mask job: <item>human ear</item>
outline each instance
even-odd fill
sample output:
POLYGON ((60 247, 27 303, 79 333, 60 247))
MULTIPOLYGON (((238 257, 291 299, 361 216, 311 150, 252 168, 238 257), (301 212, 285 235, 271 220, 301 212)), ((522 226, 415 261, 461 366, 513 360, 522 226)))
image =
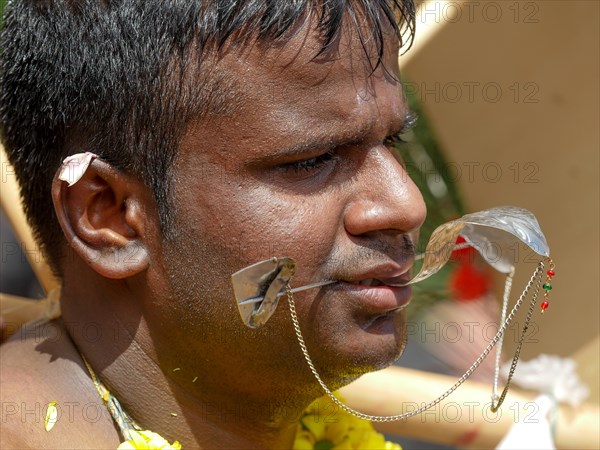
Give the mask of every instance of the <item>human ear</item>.
POLYGON ((147 233, 146 225, 150 219, 147 215, 146 203, 148 196, 148 189, 138 180, 117 170, 109 164, 97 158, 92 160, 80 179, 71 185, 60 179, 58 171, 53 181, 52 188, 52 197, 56 214, 68 244, 94 271, 107 278, 120 279, 130 277, 146 269, 149 263, 149 257, 146 245, 147 233))

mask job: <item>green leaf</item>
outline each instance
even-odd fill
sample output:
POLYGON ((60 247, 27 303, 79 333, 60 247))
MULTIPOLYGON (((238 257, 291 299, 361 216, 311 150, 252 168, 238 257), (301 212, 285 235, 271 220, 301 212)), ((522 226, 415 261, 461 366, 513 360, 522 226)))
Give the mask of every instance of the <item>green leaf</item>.
POLYGON ((314 446, 314 450, 330 450, 334 448, 334 444, 331 441, 327 440, 321 440, 316 442, 314 446))

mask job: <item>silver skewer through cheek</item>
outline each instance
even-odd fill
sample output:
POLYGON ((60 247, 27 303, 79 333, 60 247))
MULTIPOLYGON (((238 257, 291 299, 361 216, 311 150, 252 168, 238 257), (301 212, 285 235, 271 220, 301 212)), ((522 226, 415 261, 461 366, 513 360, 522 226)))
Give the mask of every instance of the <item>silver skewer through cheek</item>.
MULTIPOLYGON (((237 304, 243 323, 252 328, 257 328, 265 324, 274 312, 280 298, 286 295, 285 286, 289 283, 295 272, 297 264, 293 258, 287 257, 274 257, 267 260, 256 263, 241 270, 232 275, 232 283, 237 304)), ((291 289, 292 294, 336 283, 341 280, 329 280, 320 281, 291 289)), ((412 282, 408 280, 404 283, 386 284, 391 287, 404 287, 412 282)), ((456 245, 453 249, 460 249, 470 245, 469 243, 456 245)), ((425 253, 415 255, 414 260, 424 259, 425 253)))
MULTIPOLYGON (((232 283, 235 297, 239 312, 244 324, 251 328, 257 328, 265 324, 272 315, 277 307, 279 299, 286 294, 286 287, 295 273, 297 262, 291 257, 274 257, 267 260, 259 262, 240 270, 232 275, 232 283)), ((298 287, 290 291, 294 293, 335 283, 338 280, 323 280, 318 282, 298 287)))
MULTIPOLYGON (((290 292, 293 294, 307 290, 315 288, 324 286, 338 282, 337 280, 326 280, 299 287, 291 289, 290 292)), ((239 305, 247 305, 259 303, 263 301, 264 297, 262 296, 258 296, 256 297, 247 299, 242 301, 237 304, 239 305)), ((276 295, 278 299, 286 294, 286 292, 280 292, 276 295)))
MULTIPOLYGON (((422 281, 439 271, 449 260, 452 252, 469 246, 473 246, 491 266, 502 273, 509 273, 514 265, 508 256, 510 251, 500 251, 497 255, 487 251, 491 242, 501 250, 514 245, 516 239, 527 245, 542 257, 549 257, 549 249, 545 238, 534 215, 528 211, 514 207, 500 207, 467 215, 453 221, 440 225, 431 235, 425 253, 416 255, 413 260, 423 260, 419 273, 405 282, 386 285, 393 287, 400 287, 422 281), (456 239, 460 234, 467 241, 456 246, 456 239)), ((252 329, 264 325, 274 312, 281 297, 285 295, 285 288, 295 273, 297 264, 294 259, 288 257, 274 258, 248 266, 232 275, 232 283, 238 308, 243 322, 252 329)), ((298 292, 331 284, 340 280, 324 280, 292 289, 291 294, 298 292)))

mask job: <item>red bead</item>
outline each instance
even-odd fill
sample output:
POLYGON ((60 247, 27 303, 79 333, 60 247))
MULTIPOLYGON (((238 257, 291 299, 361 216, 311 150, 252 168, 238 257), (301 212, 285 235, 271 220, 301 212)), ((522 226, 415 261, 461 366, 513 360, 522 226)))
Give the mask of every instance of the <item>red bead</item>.
POLYGON ((549 305, 549 302, 547 301, 543 301, 540 306, 541 306, 542 312, 544 312, 547 308, 548 310, 549 305))
POLYGON ((554 270, 551 269, 547 271, 547 275, 551 277, 553 277, 555 274, 554 270))

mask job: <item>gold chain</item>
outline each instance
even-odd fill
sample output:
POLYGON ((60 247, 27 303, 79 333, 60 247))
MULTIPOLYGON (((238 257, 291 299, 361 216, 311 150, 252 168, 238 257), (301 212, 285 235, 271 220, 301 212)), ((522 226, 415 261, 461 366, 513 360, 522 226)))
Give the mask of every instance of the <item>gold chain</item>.
POLYGON ((310 369, 318 383, 333 402, 346 412, 358 418, 375 422, 387 422, 400 420, 417 415, 426 410, 436 405, 446 398, 468 379, 490 352, 503 335, 506 329, 510 325, 521 305, 526 298, 535 283, 527 317, 511 367, 506 385, 497 404, 492 403, 493 413, 497 410, 504 400, 508 391, 513 374, 516 367, 520 352, 532 313, 537 301, 541 280, 541 276, 544 266, 543 259, 538 265, 523 292, 516 302, 513 308, 494 337, 469 369, 445 392, 434 400, 415 410, 395 415, 383 416, 370 415, 355 410, 337 399, 321 378, 310 356, 303 337, 297 315, 294 298, 289 283, 285 286, 291 318, 297 339, 304 357, 310 369))
POLYGON ((132 440, 131 431, 134 430, 138 431, 142 428, 125 412, 117 398, 113 396, 110 392, 99 379, 91 367, 84 355, 80 353, 84 363, 100 396, 110 413, 113 419, 117 424, 125 440, 132 440))

